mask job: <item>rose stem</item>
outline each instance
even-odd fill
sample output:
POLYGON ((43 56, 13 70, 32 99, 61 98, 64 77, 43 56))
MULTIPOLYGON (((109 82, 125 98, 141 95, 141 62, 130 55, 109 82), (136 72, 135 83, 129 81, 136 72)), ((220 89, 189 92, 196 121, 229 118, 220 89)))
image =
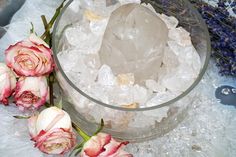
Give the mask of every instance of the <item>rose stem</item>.
MULTIPOLYGON (((56 10, 53 16, 49 22, 48 24, 46 17, 44 16, 46 15, 42 15, 41 18, 43 22, 45 30, 45 31, 41 37, 41 39, 42 39, 48 44, 50 48, 52 47, 51 42, 51 36, 50 29, 51 29, 53 25, 60 13, 62 8, 63 8, 64 4, 64 2, 67 0, 63 0, 61 4, 56 10)), ((50 98, 50 105, 53 106, 54 106, 53 93, 53 87, 54 77, 53 73, 54 72, 50 73, 49 78, 49 82, 50 98)))
MULTIPOLYGON (((62 7, 63 9, 64 3, 66 0, 63 0, 63 1, 60 6, 56 9, 56 11, 53 16, 52 18, 47 25, 46 29, 45 30, 45 31, 41 37, 42 39, 46 40, 49 35, 50 38, 48 39, 51 39, 50 29, 51 29, 55 21, 59 15, 61 11, 62 7)), ((51 45, 49 42, 50 46, 51 48, 51 45)))
MULTIPOLYGON (((46 31, 46 38, 43 40, 49 45, 50 45, 51 48, 50 41, 50 37, 51 39, 50 32, 50 28, 49 31, 46 31)), ((45 30, 48 30, 48 25, 45 15, 41 15, 41 18, 43 22, 45 30)), ((43 38, 42 37, 42 39, 43 39, 43 38)))
POLYGON ((102 118, 101 120, 101 123, 99 127, 93 135, 97 135, 100 131, 101 133, 101 129, 102 130, 104 126, 104 122, 102 118))
POLYGON ((51 72, 49 76, 49 90, 50 94, 49 92, 50 96, 50 105, 53 106, 54 106, 54 101, 53 90, 54 76, 53 72, 51 72))
POLYGON ((76 145, 75 147, 69 155, 69 157, 70 157, 74 154, 74 156, 75 156, 79 155, 77 154, 80 153, 82 149, 84 144, 85 144, 85 141, 84 141, 81 143, 76 145), (74 153, 74 152, 75 152, 76 153, 74 153))
POLYGON ((89 135, 79 128, 79 126, 73 122, 72 121, 72 126, 82 138, 86 141, 88 141, 91 137, 89 135))

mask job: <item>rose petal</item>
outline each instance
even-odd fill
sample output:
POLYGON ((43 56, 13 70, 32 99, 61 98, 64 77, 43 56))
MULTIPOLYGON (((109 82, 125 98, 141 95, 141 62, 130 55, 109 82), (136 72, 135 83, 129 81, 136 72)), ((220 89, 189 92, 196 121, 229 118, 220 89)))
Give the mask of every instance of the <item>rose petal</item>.
POLYGON ((35 147, 39 148, 42 152, 49 154, 63 154, 73 147, 74 146, 76 142, 76 138, 74 134, 74 133, 69 130, 64 129, 60 128, 61 129, 54 129, 47 132, 43 130, 34 138, 33 139, 36 143, 35 142, 35 147))
POLYGON ((49 47, 47 43, 37 36, 36 35, 35 33, 31 33, 29 37, 29 40, 34 43, 37 44, 42 44, 47 47, 49 47))
POLYGON ((109 135, 104 133, 100 133, 95 136, 91 137, 91 139, 86 143, 85 144, 81 153, 81 157, 132 157, 133 155, 128 153, 121 149, 126 145, 129 143, 127 142, 119 142, 114 139, 109 135))
POLYGON ((97 156, 104 151, 104 146, 109 143, 111 139, 111 135, 102 133, 98 133, 100 134, 96 134, 98 135, 96 136, 91 137, 91 138, 84 146, 83 150, 86 155, 90 157, 95 157, 97 156))
POLYGON ((36 126, 36 122, 38 118, 38 115, 34 115, 36 116, 31 116, 28 120, 28 126, 30 134, 30 135, 32 138, 36 136, 37 134, 36 126))

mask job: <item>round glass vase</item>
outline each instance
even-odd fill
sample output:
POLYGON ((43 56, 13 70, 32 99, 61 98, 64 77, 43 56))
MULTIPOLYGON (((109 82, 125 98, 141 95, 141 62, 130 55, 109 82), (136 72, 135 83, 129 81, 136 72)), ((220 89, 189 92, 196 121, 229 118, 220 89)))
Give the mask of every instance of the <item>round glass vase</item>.
POLYGON ((193 90, 202 78, 206 70, 210 56, 210 42, 208 30, 203 20, 197 10, 186 0, 171 0, 167 1, 159 0, 144 0, 143 3, 150 3, 155 8, 156 12, 176 17, 179 21, 179 26, 183 27, 190 32, 192 42, 200 57, 201 61, 201 70, 197 78, 192 85, 181 94, 175 98, 167 102, 152 107, 144 108, 137 108, 133 109, 118 107, 108 104, 99 101, 85 93, 74 84, 67 76, 63 70, 57 56, 60 51, 67 49, 65 45, 62 36, 63 32, 69 27, 80 20, 84 14, 79 9, 77 12, 68 6, 77 4, 71 0, 66 5, 57 20, 53 32, 53 50, 55 62, 57 67, 56 74, 58 82, 59 83, 64 103, 64 108, 71 116, 73 121, 79 124, 81 128, 90 133, 93 133, 99 125, 101 118, 103 118, 105 122, 104 132, 108 133, 119 139, 133 141, 139 141, 146 140, 155 136, 160 136, 168 132, 177 126, 186 116, 188 110, 196 97, 193 90), (166 114, 163 119, 163 112, 167 113, 166 114), (84 102, 87 106, 79 103, 84 102), (109 120, 105 118, 109 116, 109 120))

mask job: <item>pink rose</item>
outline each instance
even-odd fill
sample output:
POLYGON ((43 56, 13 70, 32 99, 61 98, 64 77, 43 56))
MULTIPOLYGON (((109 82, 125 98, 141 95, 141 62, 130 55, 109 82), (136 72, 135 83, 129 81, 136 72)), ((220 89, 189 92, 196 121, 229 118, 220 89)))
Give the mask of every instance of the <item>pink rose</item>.
POLYGON ((28 121, 29 121, 28 125, 30 134, 32 138, 32 139, 35 143, 35 147, 36 147, 41 151, 48 154, 63 154, 69 151, 69 150, 75 146, 76 142, 76 137, 72 130, 71 120, 69 114, 64 111, 56 107, 51 107, 42 111, 39 115, 31 117, 28 121))
POLYGON ((4 63, 0 63, 0 103, 2 103, 6 105, 8 104, 8 99, 7 99, 12 93, 16 86, 16 79, 14 74, 4 63))
POLYGON ((20 110, 28 109, 32 108, 33 109, 37 109, 41 106, 45 104, 45 103, 48 99, 49 90, 46 77, 21 77, 18 81, 16 85, 16 89, 14 95, 16 105, 18 106, 20 110))
POLYGON ((84 144, 80 157, 133 157, 133 155, 128 153, 123 150, 122 151, 122 147, 128 144, 128 142, 118 142, 111 137, 111 135, 103 133, 99 133, 95 136, 92 136, 90 140, 84 144))
POLYGON ((5 51, 6 59, 6 64, 15 71, 15 73, 19 75, 20 76, 39 76, 43 75, 48 74, 53 70, 53 65, 52 52, 48 45, 41 39, 34 34, 31 34, 29 38, 25 40, 19 42, 14 45, 12 45, 5 51))

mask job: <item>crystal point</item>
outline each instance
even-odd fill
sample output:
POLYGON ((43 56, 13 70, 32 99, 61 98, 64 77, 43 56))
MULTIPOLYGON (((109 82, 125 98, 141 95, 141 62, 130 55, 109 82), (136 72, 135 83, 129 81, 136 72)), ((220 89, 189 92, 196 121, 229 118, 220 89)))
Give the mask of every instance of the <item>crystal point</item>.
POLYGON ((115 74, 126 73, 134 73, 136 82, 142 82, 148 79, 156 79, 160 67, 162 62, 164 51, 167 42, 168 36, 168 29, 166 25, 154 12, 147 8, 139 4, 131 3, 129 4, 123 5, 114 11, 112 13, 105 31, 102 44, 99 53, 102 64, 106 64, 110 66, 115 74))

